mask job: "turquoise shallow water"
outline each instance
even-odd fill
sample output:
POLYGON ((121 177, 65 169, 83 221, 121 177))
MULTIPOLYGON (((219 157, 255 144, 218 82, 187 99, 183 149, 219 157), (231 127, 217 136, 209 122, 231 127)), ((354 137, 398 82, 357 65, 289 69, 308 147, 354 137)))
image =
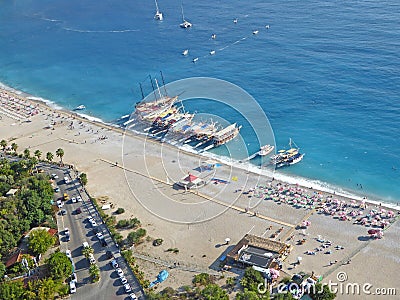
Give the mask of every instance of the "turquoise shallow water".
MULTIPOLYGON (((392 202, 400 202, 400 172, 399 135, 400 105, 398 89, 400 85, 400 4, 396 1, 299 1, 253 1, 244 5, 243 1, 185 1, 185 16, 195 25, 189 30, 180 29, 180 3, 172 0, 158 1, 165 18, 163 22, 153 21, 154 7, 153 2, 103 1, 17 1, 0 2, 0 81, 15 88, 52 101, 61 106, 70 109, 82 103, 87 107, 86 113, 110 122, 130 112, 141 96, 137 83, 144 80, 148 74, 156 75, 162 69, 167 82, 195 76, 213 77, 229 81, 243 88, 253 96, 264 110, 272 125, 278 147, 285 147, 291 136, 307 155, 301 163, 283 171, 289 175, 316 179, 370 197, 379 197, 392 202), (180 52, 186 48, 190 49, 189 57, 183 57, 180 52), (200 57, 196 64, 190 63, 193 57, 200 57), (213 49, 218 50, 214 56, 207 54, 213 49), (212 32, 217 34, 216 41, 211 39, 212 32), (237 17, 239 22, 235 25, 232 20, 237 17), (253 36, 252 31, 258 29, 259 33, 253 36)), ((189 110, 216 114, 231 121, 242 120, 228 108, 212 106, 206 101, 189 101, 186 105, 189 110)), ((257 147, 248 124, 243 121, 242 135, 253 152, 257 147)))

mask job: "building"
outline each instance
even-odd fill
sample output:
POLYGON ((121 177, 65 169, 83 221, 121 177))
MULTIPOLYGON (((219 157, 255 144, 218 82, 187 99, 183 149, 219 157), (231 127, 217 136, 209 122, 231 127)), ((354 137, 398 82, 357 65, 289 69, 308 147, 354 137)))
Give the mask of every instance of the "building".
POLYGON ((254 235, 246 234, 238 243, 227 255, 228 260, 232 262, 244 266, 242 267, 254 266, 264 268, 274 267, 280 264, 276 262, 284 261, 292 249, 292 246, 282 242, 260 237, 254 235))
POLYGON ((204 187, 205 183, 203 180, 196 176, 191 174, 187 175, 189 176, 186 176, 180 180, 177 184, 179 186, 185 188, 185 190, 202 187, 203 185, 204 187))

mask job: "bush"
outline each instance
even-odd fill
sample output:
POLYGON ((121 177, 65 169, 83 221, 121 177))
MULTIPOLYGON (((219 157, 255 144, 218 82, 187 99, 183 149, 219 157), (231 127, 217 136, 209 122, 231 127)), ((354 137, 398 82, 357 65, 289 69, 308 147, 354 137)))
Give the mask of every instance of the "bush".
POLYGON ((114 212, 117 214, 121 214, 125 212, 124 208, 119 208, 114 212))
POLYGON ((146 235, 146 230, 142 228, 141 228, 136 231, 134 231, 128 234, 127 241, 128 245, 131 245, 140 243, 142 238, 146 235))

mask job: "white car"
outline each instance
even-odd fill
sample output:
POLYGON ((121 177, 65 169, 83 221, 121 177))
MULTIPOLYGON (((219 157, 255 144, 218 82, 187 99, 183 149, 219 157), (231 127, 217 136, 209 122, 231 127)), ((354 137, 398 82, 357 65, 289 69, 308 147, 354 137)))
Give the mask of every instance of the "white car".
POLYGON ((137 300, 137 296, 133 293, 132 292, 129 296, 131 300, 137 300))
POLYGON ((57 206, 60 208, 62 208, 64 205, 63 201, 59 200, 57 200, 57 206))
POLYGON ((103 234, 100 232, 98 233, 96 233, 97 238, 100 239, 100 240, 104 238, 103 234))
POLYGON ((70 250, 68 248, 65 252, 67 257, 72 260, 72 255, 70 250))
POLYGON ((72 203, 76 203, 77 201, 75 197, 72 197, 71 199, 72 203))
POLYGON ((96 262, 96 261, 92 253, 90 253, 89 258, 90 264, 95 264, 96 262))
POLYGON ((119 277, 121 278, 124 277, 124 274, 121 268, 117 268, 116 271, 117 272, 119 277))
POLYGON ((128 282, 126 278, 124 277, 120 277, 120 279, 122 283, 123 284, 127 284, 128 282))
POLYGON ((129 293, 130 292, 132 291, 130 286, 127 282, 125 285, 124 283, 125 292, 129 293))
POLYGON ((73 273, 71 276, 71 281, 75 282, 76 284, 77 280, 77 276, 76 273, 73 273))
POLYGON ((70 235, 69 228, 64 228, 64 233, 67 237, 68 236, 70 235))
POLYGON ((119 266, 116 260, 115 259, 111 261, 112 267, 114 268, 118 268, 119 266))
POLYGON ((76 198, 77 202, 82 202, 82 200, 81 196, 77 196, 76 198))
POLYGON ((51 173, 51 178, 54 179, 58 179, 59 178, 57 174, 53 173, 52 175, 51 173))
POLYGON ((76 288, 75 281, 70 281, 69 286, 70 284, 70 292, 71 294, 76 293, 76 288))
POLYGON ((92 226, 92 227, 96 227, 97 225, 96 221, 93 219, 92 218, 90 222, 92 226))

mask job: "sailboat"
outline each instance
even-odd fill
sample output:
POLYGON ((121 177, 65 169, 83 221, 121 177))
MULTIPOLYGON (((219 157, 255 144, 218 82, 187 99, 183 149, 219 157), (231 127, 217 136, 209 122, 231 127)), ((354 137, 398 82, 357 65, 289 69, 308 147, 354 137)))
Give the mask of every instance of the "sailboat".
POLYGON ((271 162, 278 168, 295 164, 299 162, 303 159, 304 155, 304 152, 303 154, 299 152, 300 148, 293 142, 291 138, 290 137, 289 145, 289 149, 287 150, 283 149, 278 151, 278 154, 275 155, 271 157, 271 162))
POLYGON ((163 20, 163 15, 159 10, 159 9, 158 5, 157 0, 155 0, 156 9, 156 13, 154 17, 154 19, 161 21, 163 20))
POLYGON ((191 23, 186 20, 185 19, 183 9, 183 4, 181 4, 182 15, 182 19, 183 21, 180 25, 181 28, 188 28, 192 27, 192 23, 191 23))

